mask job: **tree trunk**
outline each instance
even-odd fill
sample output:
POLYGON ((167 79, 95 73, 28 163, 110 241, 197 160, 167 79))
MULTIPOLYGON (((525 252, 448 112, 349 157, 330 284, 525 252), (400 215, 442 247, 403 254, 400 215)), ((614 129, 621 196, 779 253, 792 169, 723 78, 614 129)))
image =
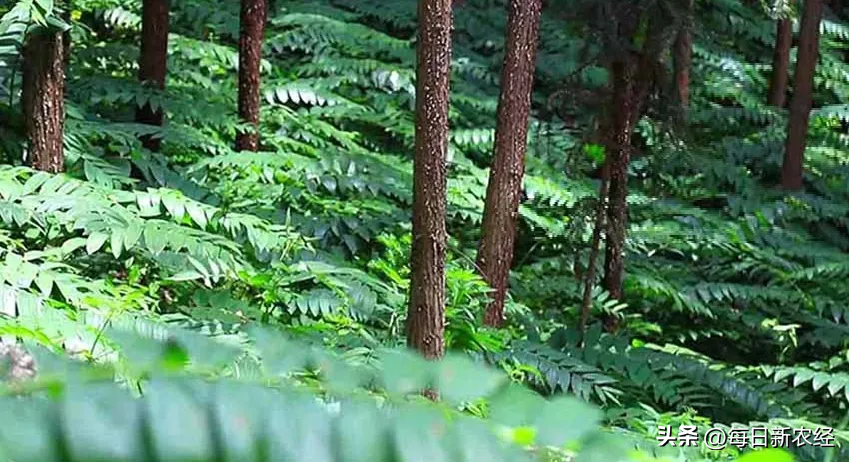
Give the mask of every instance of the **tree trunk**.
MULTIPOLYGON (((169 0, 143 0, 142 13, 142 32, 140 52, 138 78, 141 83, 155 89, 164 90, 167 67, 167 54, 169 27, 169 0)), ((138 123, 157 126, 163 126, 164 116, 160 107, 154 110, 150 104, 146 103, 142 106, 137 108, 135 119, 138 123)), ((160 146, 160 139, 149 136, 142 136, 141 141, 144 147, 152 151, 158 151, 160 146)))
POLYGON ((781 19, 777 21, 776 31, 777 32, 772 64, 772 72, 768 94, 768 104, 780 108, 784 106, 786 99, 789 69, 790 53, 793 38, 792 23, 791 19, 781 19))
POLYGON ((687 16, 678 33, 674 45, 674 72, 677 98, 683 112, 685 113, 689 106, 690 82, 690 72, 692 60, 693 30, 693 0, 688 3, 687 16))
POLYGON ((242 0, 240 18, 239 59, 239 78, 238 109, 240 119, 251 126, 249 132, 240 132, 236 139, 236 151, 258 151, 259 137, 258 129, 260 114, 260 73, 263 38, 268 8, 267 0, 242 0))
POLYGON ((624 268, 624 249, 628 218, 627 199, 627 177, 631 148, 631 138, 635 120, 634 114, 639 104, 635 99, 637 91, 636 79, 637 59, 632 54, 613 63, 614 95, 613 106, 615 110, 612 127, 613 132, 608 141, 607 154, 610 158, 609 187, 609 199, 607 221, 607 231, 603 286, 615 299, 621 299, 624 268))
MULTIPOLYGON (((673 36, 667 37, 662 27, 654 27, 658 18, 649 22, 649 33, 640 53, 632 52, 614 61, 611 67, 611 73, 613 80, 613 90, 612 113, 608 122, 609 132, 607 136, 606 150, 609 160, 607 225, 603 287, 616 299, 622 299, 622 286, 624 270, 625 242, 628 223, 627 195, 628 191, 628 170, 632 148, 631 140, 634 129, 648 106, 650 93, 655 81, 656 69, 663 53, 670 47, 673 36)), ((608 329, 615 329, 616 320, 608 319, 608 329)), ((631 23, 626 28, 631 34, 635 33, 635 24, 631 23)))
POLYGON ((509 5, 505 57, 502 71, 501 88, 497 117, 494 153, 487 191, 482 226, 482 237, 477 258, 477 265, 483 276, 494 290, 493 299, 486 312, 484 323, 489 326, 500 327, 503 323, 504 306, 510 269, 512 263, 527 141, 528 122, 534 78, 537 37, 542 0, 510 0, 509 5))
POLYGON ((23 50, 24 61, 22 89, 22 103, 29 145, 28 160, 34 169, 55 173, 63 171, 64 167, 63 137, 64 131, 64 91, 65 83, 64 69, 63 36, 61 32, 39 30, 31 34, 26 43, 23 50))
POLYGON ((418 22, 415 157, 414 161, 411 272, 411 283, 407 324, 407 344, 427 358, 438 358, 444 354, 444 321, 445 285, 444 265, 446 244, 446 162, 448 139, 449 84, 453 19, 451 0, 418 0, 418 22))
POLYGON ((592 289, 595 283, 598 254, 600 250, 601 238, 605 228, 606 204, 608 197, 609 182, 608 180, 609 174, 610 158, 608 157, 605 161, 602 168, 601 181, 599 192, 599 196, 591 242, 591 246, 584 283, 584 289, 582 303, 580 312, 579 331, 583 333, 585 329, 590 316, 592 301, 592 289))
MULTIPOLYGON (((658 69, 664 67, 663 56, 673 45, 677 34, 669 34, 663 25, 672 18, 660 17, 650 17, 647 26, 647 33, 642 48, 639 53, 632 52, 622 61, 629 61, 631 68, 630 72, 633 80, 633 86, 630 97, 631 103, 629 107, 631 114, 629 123, 632 131, 645 113, 649 106, 651 92, 658 80, 658 69)), ((636 35, 636 25, 627 25, 626 30, 633 30, 636 35)), ((623 35, 632 41, 634 36, 623 35)), ((616 181, 612 177, 610 181, 616 181)))
POLYGON ((803 163, 810 112, 812 105, 812 99, 814 75, 818 58, 819 29, 823 11, 823 5, 822 0, 806 0, 802 17, 800 28, 797 64, 794 80, 794 90, 789 107, 789 123, 782 172, 782 186, 787 190, 794 191, 801 190, 803 183, 803 163))

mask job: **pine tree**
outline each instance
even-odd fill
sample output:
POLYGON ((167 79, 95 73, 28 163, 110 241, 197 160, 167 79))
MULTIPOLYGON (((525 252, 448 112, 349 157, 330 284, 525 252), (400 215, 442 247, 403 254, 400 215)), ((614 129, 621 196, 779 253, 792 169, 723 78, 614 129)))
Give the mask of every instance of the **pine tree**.
MULTIPOLYGON (((142 6, 142 32, 139 63, 138 79, 144 85, 160 90, 164 90, 167 70, 167 56, 169 25, 169 0, 144 0, 142 6)), ((154 109, 148 102, 136 109, 136 119, 138 123, 157 126, 163 126, 164 118, 161 108, 154 109)), ((159 138, 144 135, 141 140, 145 148, 154 151, 158 151, 161 143, 159 138)))
POLYGON ((497 114, 494 155, 490 172, 482 224, 482 237, 477 258, 477 265, 483 276, 494 290, 494 298, 487 310, 484 321, 487 325, 497 327, 502 325, 505 298, 513 255, 519 202, 524 171, 524 161, 527 144, 527 129, 534 78, 538 28, 541 8, 541 0, 511 0, 508 5, 508 19, 506 37, 506 47, 502 72, 500 96, 497 114))
POLYGON ((782 171, 782 186, 787 190, 793 191, 800 190, 803 184, 803 175, 804 153, 812 101, 814 74, 818 58, 819 34, 820 23, 823 12, 823 0, 806 0, 800 25, 799 40, 796 71, 794 77, 794 90, 789 106, 789 122, 782 171))
POLYGON ((24 60, 22 82, 22 106, 29 145, 28 159, 31 166, 36 169, 54 173, 64 171, 64 154, 63 145, 65 112, 64 107, 64 90, 65 86, 63 32, 50 27, 39 27, 30 33, 22 51, 24 60))
POLYGON ((444 266, 447 233, 445 220, 447 179, 446 163, 448 136, 449 85, 453 21, 451 0, 420 0, 418 6, 417 77, 415 128, 415 157, 414 161, 411 269, 411 283, 407 323, 407 344, 428 358, 438 358, 444 354, 444 325, 445 279, 444 266))
POLYGON ((240 119, 251 126, 250 131, 246 132, 241 132, 237 135, 236 150, 258 151, 259 142, 258 127, 260 115, 260 69, 262 57, 262 46, 268 8, 267 0, 241 0, 239 54, 239 79, 238 110, 240 119))

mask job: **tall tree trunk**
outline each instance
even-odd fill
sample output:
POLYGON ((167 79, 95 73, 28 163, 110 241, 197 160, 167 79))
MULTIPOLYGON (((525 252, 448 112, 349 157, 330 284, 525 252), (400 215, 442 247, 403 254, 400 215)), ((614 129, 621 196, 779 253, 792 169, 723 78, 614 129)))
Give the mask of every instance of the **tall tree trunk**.
POLYGON ((238 110, 240 119, 251 126, 250 132, 240 132, 236 139, 236 151, 258 151, 259 137, 258 129, 260 114, 260 71, 262 55, 262 46, 268 8, 267 0, 242 0, 240 18, 239 59, 239 79, 238 110))
MULTIPOLYGON (((169 27, 169 0, 143 0, 142 13, 142 32, 139 63, 138 79, 143 84, 164 91, 167 67, 167 54, 169 27)), ((162 126, 165 118, 160 107, 155 110, 150 104, 146 103, 142 106, 137 108, 135 118, 136 122, 149 125, 162 126)), ((152 151, 158 151, 160 146, 160 139, 144 135, 141 140, 144 147, 152 151)))
POLYGON ((613 298, 621 299, 624 268, 624 249, 628 218, 627 197, 627 176, 631 150, 631 137, 636 118, 634 114, 640 105, 636 98, 638 91, 636 81, 637 59, 632 54, 614 62, 612 68, 612 74, 614 81, 613 106, 616 110, 613 118, 612 129, 607 148, 607 154, 610 158, 609 185, 609 199, 607 219, 607 231, 603 286, 613 298))
MULTIPOLYGON (((613 100, 611 117, 607 123, 609 128, 606 150, 609 159, 608 194, 604 274, 602 285, 615 299, 621 299, 624 269, 625 243, 628 221, 627 197, 628 193, 628 170, 632 148, 631 140, 634 129, 648 106, 650 93, 655 81, 656 70, 663 54, 671 46, 674 35, 665 33, 664 28, 655 26, 664 24, 665 18, 657 17, 650 20, 648 26, 649 31, 640 53, 632 52, 615 60, 610 68, 613 81, 613 100)), ((626 25, 624 37, 631 38, 636 31, 636 21, 626 25)), ((609 330, 616 329, 616 319, 607 319, 606 323, 609 330)))
POLYGON ((812 99, 814 75, 818 58, 819 34, 819 29, 823 11, 823 5, 822 0, 806 0, 800 26, 799 43, 793 93, 789 107, 789 124, 782 170, 782 186, 786 189, 792 191, 801 190, 803 183, 803 163, 812 99))
POLYGON ((49 30, 40 30, 31 34, 23 49, 24 62, 22 84, 22 103, 29 145, 28 159, 31 166, 35 169, 55 173, 63 171, 64 167, 63 137, 64 131, 64 89, 65 85, 63 43, 63 33, 49 30))
POLYGON ((418 0, 418 23, 415 157, 414 161, 411 272, 411 283, 407 323, 407 344, 428 358, 438 358, 444 354, 444 323, 445 281, 444 266, 446 243, 446 163, 448 136, 449 85, 453 20, 451 0, 418 0))
POLYGON ((675 40, 673 53, 674 57, 673 61, 676 90, 676 95, 681 108, 685 113, 689 106, 690 86, 690 72, 692 60, 693 30, 693 0, 690 0, 687 6, 686 20, 684 20, 675 40))
POLYGON ((781 19, 777 21, 776 30, 776 40, 774 48, 771 79, 768 94, 768 104, 779 108, 784 106, 786 99, 790 57, 790 51, 793 39, 792 22, 790 19, 781 19))
POLYGON ((509 5, 506 44, 497 117, 494 153, 487 191, 482 226, 482 237, 477 258, 477 265, 485 279, 494 290, 494 297, 485 314, 484 323, 489 326, 499 327, 503 324, 504 305, 513 253, 527 142, 528 121, 534 80, 538 27, 542 0, 510 0, 509 5))

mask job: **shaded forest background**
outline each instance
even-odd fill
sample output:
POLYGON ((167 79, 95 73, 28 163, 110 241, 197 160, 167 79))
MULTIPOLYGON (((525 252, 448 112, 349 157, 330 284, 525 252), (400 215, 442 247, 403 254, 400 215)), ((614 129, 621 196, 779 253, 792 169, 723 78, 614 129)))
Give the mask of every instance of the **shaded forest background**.
MULTIPOLYGON (((10 367, 0 401, 0 459, 133 460, 305 460, 736 460, 748 448, 657 447, 659 426, 710 428, 810 428, 815 442, 790 448, 797 461, 841 460, 848 456, 849 354, 847 343, 849 81, 847 12, 839 1, 560 0, 298 0, 219 2, 205 0, 21 0, 0 6, 0 348, 10 367), (834 448, 824 447, 821 427, 833 428, 834 448)), ((749 461, 782 460, 777 453, 753 452, 749 461)))

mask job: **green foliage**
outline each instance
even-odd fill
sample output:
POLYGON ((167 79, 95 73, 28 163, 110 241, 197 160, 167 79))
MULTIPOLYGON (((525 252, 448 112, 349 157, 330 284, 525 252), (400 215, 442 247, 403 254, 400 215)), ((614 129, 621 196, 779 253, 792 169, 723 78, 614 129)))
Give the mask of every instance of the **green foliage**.
MULTIPOLYGON (((497 332, 481 326, 489 289, 473 267, 492 151, 505 20, 504 1, 470 0, 456 7, 450 114, 446 342, 451 355, 442 363, 428 363, 394 348, 404 344, 414 140, 416 1, 301 0, 278 2, 269 16, 262 68, 261 151, 233 152, 234 135, 243 127, 236 116, 238 3, 201 0, 172 2, 167 90, 144 88, 135 81, 141 1, 76 0, 72 3, 65 134, 66 174, 50 176, 21 166, 25 145, 19 108, 20 48, 37 27, 64 28, 64 2, 20 0, 0 12, 0 339, 25 341, 38 356, 39 378, 32 384, 13 384, 0 404, 0 458, 95 460, 266 460, 277 454, 312 460, 653 460, 733 460, 740 452, 657 448, 658 425, 737 426, 831 426, 841 449, 795 448, 797 461, 841 460, 849 439, 840 427, 849 406, 847 299, 849 203, 845 128, 849 71, 842 52, 849 38, 841 15, 830 15, 825 22, 806 159, 806 193, 788 196, 775 192, 788 114, 765 103, 775 17, 798 17, 788 2, 696 1, 692 95, 687 128, 670 123, 666 87, 657 89, 634 137, 638 150, 631 165, 625 296, 619 301, 597 287, 591 291, 591 328, 584 334, 575 331, 596 207, 597 181, 590 178, 605 157, 596 128, 606 106, 604 60, 628 47, 609 33, 634 3, 643 19, 663 14, 671 28, 680 21, 683 2, 550 2, 543 14, 526 171, 507 311, 510 326, 497 332), (163 128, 132 123, 134 109, 146 103, 167 113, 163 128), (142 134, 162 138, 162 152, 148 152, 137 140, 142 134), (603 334, 598 319, 620 317, 622 331, 603 334), (441 403, 423 403, 419 391, 437 387, 441 403), (507 376, 481 366, 485 362, 499 366, 507 376)), ((744 462, 783 457, 764 450, 743 456, 744 462)), ((657 66, 661 78, 670 68, 668 59, 657 66)))

